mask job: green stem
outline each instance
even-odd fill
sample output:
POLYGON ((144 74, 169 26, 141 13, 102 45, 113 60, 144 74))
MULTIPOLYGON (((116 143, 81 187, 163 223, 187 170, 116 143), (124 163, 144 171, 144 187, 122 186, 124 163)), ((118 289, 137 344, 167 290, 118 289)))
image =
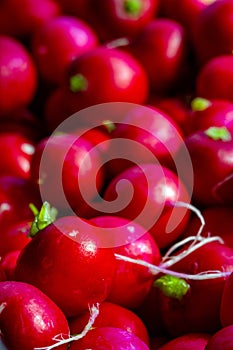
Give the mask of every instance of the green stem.
POLYGON ((231 141, 232 139, 232 137, 230 133, 226 127, 225 126, 221 127, 217 127, 214 126, 210 127, 206 130, 205 129, 205 134, 209 137, 214 140, 220 140, 225 142, 227 141, 231 141))
POLYGON ((125 0, 124 3, 124 9, 126 12, 127 13, 134 16, 137 16, 140 12, 142 8, 142 5, 141 0, 125 0))
POLYGON ((164 275, 156 280, 154 283, 154 286, 158 287, 164 294, 165 295, 171 298, 181 300, 183 297, 188 291, 190 287, 190 286, 184 279, 169 275, 164 275))
POLYGON ((88 82, 86 78, 81 74, 76 74, 70 78, 70 90, 75 93, 75 92, 86 91, 88 86, 88 82))
POLYGON ((35 217, 31 225, 29 237, 34 237, 37 233, 38 232, 45 228, 49 225, 56 220, 57 215, 57 211, 53 206, 52 208, 48 202, 44 202, 40 210, 40 211, 32 204, 29 205, 29 206, 33 213, 35 217))
POLYGON ((211 104, 212 103, 208 100, 200 97, 198 97, 194 98, 191 102, 191 107, 192 111, 196 112, 197 111, 203 111, 208 108, 211 104))

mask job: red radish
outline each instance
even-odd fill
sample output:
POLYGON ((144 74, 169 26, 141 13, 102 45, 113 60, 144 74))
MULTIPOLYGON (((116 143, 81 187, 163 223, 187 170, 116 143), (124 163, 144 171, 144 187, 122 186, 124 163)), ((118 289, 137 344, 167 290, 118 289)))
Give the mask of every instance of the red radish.
MULTIPOLYGON (((159 264, 161 258, 159 249, 152 236, 141 226, 129 220, 114 216, 100 216, 89 221, 102 228, 105 228, 103 238, 107 243, 109 239, 109 247, 111 246, 114 253, 120 254, 128 257, 145 261, 152 264, 159 264), (109 237, 105 238, 107 234, 109 237)), ((140 267, 124 261, 117 260, 115 273, 111 287, 107 300, 125 307, 132 309, 138 308, 146 297, 150 290, 154 279, 154 277, 147 268, 140 267)))
POLYGON ((199 16, 202 11, 213 2, 217 0, 184 0, 180 3, 178 8, 176 0, 164 0, 159 3, 160 7, 159 8, 159 15, 163 17, 170 18, 177 21, 183 25, 188 32, 188 34, 193 36, 194 29, 199 16))
MULTIPOLYGON (((98 236, 93 226, 75 216, 66 216, 58 219, 37 233, 29 243, 22 251, 19 257, 16 268, 15 275, 16 280, 33 284, 40 289, 54 301, 63 311, 68 316, 73 316, 81 313, 94 303, 101 302, 106 299, 110 291, 111 285, 115 271, 116 262, 113 253, 110 249, 99 248, 98 236), (65 285, 65 289, 60 287, 65 285)), ((48 208, 44 205, 35 224, 34 228, 40 227, 43 223, 45 218, 49 218, 48 208)))
POLYGON ((10 133, 11 132, 5 133, 0 134, 0 153, 2 154, 0 168, 0 176, 15 176, 24 178, 29 180, 30 174, 30 166, 32 157, 35 151, 35 147, 31 140, 19 134, 14 132, 10 133))
MULTIPOLYGON (((220 327, 220 310, 221 298, 226 278, 224 273, 233 271, 233 249, 217 242, 210 242, 200 247, 176 263, 172 262, 172 270, 180 272, 195 275, 197 280, 184 280, 188 282, 185 288, 183 296, 173 295, 172 292, 178 292, 180 285, 173 283, 173 278, 159 282, 156 281, 156 284, 161 290, 159 294, 159 302, 161 315, 167 330, 173 337, 187 333, 194 332, 200 332, 209 333, 217 331, 220 327), (211 275, 202 276, 198 274, 204 271, 220 271, 219 278, 210 279, 211 275)), ((164 259, 164 263, 167 267, 169 264, 164 259)))
MULTIPOLYGON (((151 335, 155 338, 154 342, 157 343, 156 339, 158 338, 162 338, 161 341, 166 342, 169 338, 170 340, 170 336, 169 336, 162 318, 160 305, 159 294, 159 289, 153 285, 145 300, 144 301, 137 310, 137 313, 142 320, 146 327, 150 335, 151 335)), ((155 349, 157 349, 156 346, 155 349)))
POLYGON ((57 1, 51 0, 42 0, 38 1, 30 0, 9 0, 7 1, 2 1, 0 5, 0 31, 5 34, 19 37, 23 38, 27 38, 32 35, 39 26, 48 21, 49 21, 60 13, 60 8, 57 1))
POLYGON ((7 280, 6 279, 6 275, 3 267, 0 265, 0 282, 7 280))
POLYGON ((136 106, 129 111, 122 120, 114 129, 111 134, 113 140, 110 150, 113 160, 110 161, 109 169, 110 173, 116 175, 127 168, 131 167, 133 162, 137 164, 146 163, 159 163, 168 167, 172 165, 174 156, 176 154, 183 143, 183 137, 182 132, 176 123, 166 114, 157 108, 153 107, 136 106), (128 142, 125 140, 133 140, 128 142), (127 160, 123 158, 127 156, 127 160), (116 145, 114 142, 116 139, 116 145))
POLYGON ((2 257, 1 261, 1 265, 5 272, 6 278, 6 280, 12 281, 16 279, 14 278, 15 274, 15 270, 18 258, 21 252, 21 250, 14 250, 7 253, 2 257))
MULTIPOLYGON (((133 312, 123 307, 113 303, 109 302, 102 302, 99 307, 99 314, 95 321, 93 325, 94 328, 101 327, 115 327, 129 332, 135 335, 147 344, 149 344, 149 339, 147 330, 145 326, 139 317, 133 312)), ((88 311, 77 317, 70 319, 69 322, 70 330, 71 334, 80 334, 88 322, 90 316, 88 311)))
MULTIPOLYGON (((231 0, 217 0, 211 1, 210 5, 201 11, 198 17, 194 29, 195 47, 195 51, 201 63, 206 62, 212 58, 218 56, 226 54, 230 55, 232 54, 233 36, 232 37, 233 31, 232 19, 233 9, 233 4, 231 0)), ((210 86, 211 89, 211 83, 210 86)))
POLYGON ((13 224, 23 220, 33 220, 34 216, 30 208, 29 209, 29 204, 32 203, 38 208, 41 204, 39 194, 34 184, 30 181, 22 178, 10 176, 2 176, 0 179, 0 219, 1 227, 8 227, 13 224))
POLYGON ((53 135, 49 138, 43 139, 37 146, 32 160, 31 167, 32 178, 39 186, 42 198, 47 200, 53 205, 61 209, 69 210, 70 206, 76 210, 83 205, 83 202, 92 200, 97 194, 96 186, 100 191, 103 181, 103 172, 99 171, 101 163, 100 155, 97 149, 91 151, 93 145, 84 138, 69 134, 53 135))
POLYGON ((233 272, 225 283, 222 296, 220 309, 220 313, 221 323, 223 327, 230 326, 228 325, 233 325, 233 303, 232 299, 233 287, 233 272))
MULTIPOLYGON (((189 152, 191 158, 193 170, 194 178, 193 198, 196 203, 207 206, 208 205, 224 204, 227 205, 232 203, 232 199, 231 197, 224 199, 224 196, 217 192, 222 183, 224 183, 232 173, 233 167, 233 160, 232 156, 233 146, 232 133, 225 127, 211 127, 204 131, 199 131, 189 136, 185 139, 185 144, 189 152)), ((186 169, 184 169, 184 181, 189 179, 189 174, 185 174, 186 169)), ((230 191, 231 186, 226 184, 226 185, 230 191)), ((183 158, 183 154, 177 156, 183 158)))
MULTIPOLYGON (((92 11, 95 22, 92 22, 93 26, 97 23, 97 28, 101 26, 101 31, 99 35, 103 34, 103 39, 109 38, 130 37, 134 36, 144 28, 146 24, 152 20, 157 13, 158 4, 158 0, 102 0, 100 8, 98 0, 89 0, 90 6, 90 11, 92 11)), ((93 18, 91 16, 90 20, 93 18)))
POLYGON ((149 347, 140 339, 135 335, 131 333, 121 329, 112 327, 99 327, 89 331, 86 336, 79 340, 71 343, 70 350, 84 350, 88 349, 97 350, 103 349, 102 350, 108 349, 115 350, 131 350, 135 349, 140 350, 149 350, 149 347))
POLYGON ((208 99, 225 99, 233 102, 233 92, 232 94, 233 86, 232 80, 233 76, 233 58, 231 54, 222 56, 224 55, 215 57, 208 61, 201 69, 198 74, 196 81, 196 90, 198 95, 208 99))
POLYGON ((206 349, 206 345, 211 335, 202 333, 199 334, 197 333, 189 333, 191 334, 186 334, 169 341, 164 345, 161 347, 159 347, 159 350, 188 350, 186 349, 193 350, 204 350, 206 349))
POLYGON ((201 97, 195 97, 191 102, 191 111, 189 111, 188 116, 186 122, 186 126, 189 134, 199 130, 203 130, 207 129, 212 126, 219 126, 217 127, 227 126, 227 128, 232 130, 233 124, 233 103, 227 100, 221 99, 213 99, 209 100, 201 97))
MULTIPOLYGON (((60 309, 43 293, 40 290, 29 284, 18 282, 11 281, 7 282, 0 282, 0 301, 1 309, 0 320, 1 336, 8 349, 15 350, 22 349, 29 350, 33 350, 37 347, 46 346, 55 343, 54 337, 60 334, 65 336, 69 336, 69 329, 67 321, 64 315, 60 309)), ((65 345, 58 348, 61 349, 66 349, 65 345)))
MULTIPOLYGON (((233 229, 231 224, 233 212, 233 207, 225 206, 214 206, 212 207, 208 207, 202 210, 202 214, 205 221, 205 225, 203 231, 202 236, 220 236, 223 240, 225 244, 233 248, 233 229)), ((184 233, 184 237, 193 236, 197 234, 200 224, 198 217, 192 217, 187 226, 184 233)))
POLYGON ((30 237, 28 237, 29 233, 30 233, 31 221, 29 220, 26 220, 14 223, 8 227, 4 228, 1 229, 0 234, 1 245, 0 246, 0 256, 2 256, 11 251, 16 250, 20 250, 30 241, 30 237))
POLYGON ((221 329, 213 335, 212 336, 208 342, 206 347, 205 350, 231 350, 233 345, 233 325, 230 326, 226 327, 225 327, 221 329))
POLYGON ((183 67, 186 57, 186 40, 184 31, 181 25, 174 21, 167 19, 156 19, 149 22, 140 32, 130 44, 129 47, 130 52, 139 60, 147 72, 152 90, 159 94, 163 94, 172 91, 177 83, 178 77, 181 73, 181 68, 183 67))
POLYGON ((67 89, 63 86, 59 86, 58 88, 54 89, 50 95, 49 95, 44 104, 44 110, 45 126, 46 130, 50 133, 54 131, 64 120, 70 116, 65 105, 66 103, 67 89))
POLYGON ((32 49, 41 75, 46 81, 57 84, 62 82, 65 77, 67 67, 72 60, 85 52, 97 46, 97 37, 92 29, 88 24, 77 18, 72 16, 59 16, 42 25, 32 38, 32 49), (59 35, 59 40, 56 39, 59 35))
POLYGON ((88 11, 90 10, 88 6, 88 1, 86 0, 56 0, 56 1, 60 6, 62 10, 63 13, 67 14, 72 15, 79 18, 86 19, 88 16, 88 11))
POLYGON ((184 134, 186 134, 186 125, 188 121, 189 106, 187 101, 184 100, 188 98, 182 97, 180 97, 163 98, 158 100, 153 100, 153 95, 149 100, 149 105, 153 106, 161 110, 169 116, 181 129, 184 134))
POLYGON ((68 79, 66 87, 67 91, 66 101, 67 111, 72 114, 82 109, 92 105, 109 102, 120 102, 144 103, 147 97, 148 91, 148 81, 146 73, 140 63, 131 55, 118 49, 111 49, 104 47, 98 47, 81 55, 73 61, 68 69, 68 79), (104 81, 104 84, 99 84, 104 81))
POLYGON ((0 115, 0 133, 17 133, 27 138, 32 142, 38 141, 42 136, 44 131, 40 129, 42 129, 42 122, 33 114, 29 110, 24 108, 20 108, 9 114, 0 115))
MULTIPOLYGON (((184 207, 176 208, 176 201, 181 202, 189 203, 189 195, 187 189, 179 179, 175 173, 168 169, 157 164, 148 163, 134 166, 124 171, 114 178, 107 187, 104 195, 104 199, 109 202, 109 207, 112 201, 112 205, 115 211, 114 214, 120 216, 136 221, 151 233, 160 248, 167 247, 179 237, 187 224, 189 213, 184 207)), ((106 203, 106 208, 108 211, 108 206, 106 203)))
POLYGON ((36 68, 29 53, 21 42, 10 37, 1 35, 0 38, 0 50, 1 54, 0 61, 0 114, 10 113, 21 107, 28 106, 31 102, 34 96, 37 84, 36 68))

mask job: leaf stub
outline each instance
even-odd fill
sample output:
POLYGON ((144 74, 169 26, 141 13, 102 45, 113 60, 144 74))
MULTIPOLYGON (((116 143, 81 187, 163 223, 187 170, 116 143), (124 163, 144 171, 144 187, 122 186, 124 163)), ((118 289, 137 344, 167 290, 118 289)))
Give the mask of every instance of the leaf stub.
POLYGON ((156 280, 154 283, 154 286, 159 288, 164 294, 165 295, 171 298, 181 300, 183 297, 188 291, 190 287, 190 286, 184 279, 169 275, 164 275, 156 280))
POLYGON ((35 217, 32 223, 29 236, 33 237, 40 231, 56 220, 57 215, 58 213, 56 208, 52 207, 51 207, 49 203, 45 201, 42 206, 39 212, 36 207, 32 204, 29 205, 35 217))
POLYGON ((221 127, 211 126, 213 127, 209 127, 206 131, 205 129, 205 134, 212 139, 216 141, 218 140, 225 141, 223 142, 231 141, 232 139, 231 133, 229 131, 225 126, 221 127))

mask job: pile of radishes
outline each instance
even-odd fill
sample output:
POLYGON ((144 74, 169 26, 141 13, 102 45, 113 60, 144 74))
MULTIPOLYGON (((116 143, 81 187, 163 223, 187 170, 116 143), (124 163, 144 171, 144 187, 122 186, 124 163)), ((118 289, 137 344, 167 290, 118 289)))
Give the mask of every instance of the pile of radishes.
POLYGON ((0 349, 13 350, 60 349, 85 350, 233 350, 233 55, 233 0, 2 0, 0 4, 0 304, 0 349))

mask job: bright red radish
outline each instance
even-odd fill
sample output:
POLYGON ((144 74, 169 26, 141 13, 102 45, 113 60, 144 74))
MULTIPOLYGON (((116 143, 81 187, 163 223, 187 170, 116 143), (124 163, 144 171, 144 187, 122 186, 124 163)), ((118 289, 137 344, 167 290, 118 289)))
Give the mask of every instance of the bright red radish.
MULTIPOLYGON (((14 350, 24 349, 25 350, 33 350, 37 347, 47 346, 55 343, 54 337, 60 334, 64 334, 64 336, 69 336, 69 329, 67 320, 61 310, 43 293, 40 290, 29 284, 18 282, 11 281, 7 282, 0 282, 0 321, 1 337, 9 349, 14 350)), ((59 350, 66 349, 66 346, 60 346, 59 350)))

